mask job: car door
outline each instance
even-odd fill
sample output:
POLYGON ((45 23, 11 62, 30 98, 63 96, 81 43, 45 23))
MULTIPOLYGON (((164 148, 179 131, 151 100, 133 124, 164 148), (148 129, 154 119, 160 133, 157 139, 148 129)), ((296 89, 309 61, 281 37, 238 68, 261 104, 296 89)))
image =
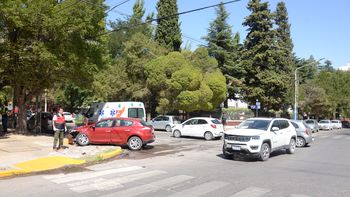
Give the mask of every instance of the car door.
POLYGON ((96 123, 94 128, 90 134, 90 137, 92 142, 101 143, 110 143, 111 141, 111 132, 113 128, 114 120, 112 119, 108 119, 106 120, 102 120, 96 123))
POLYGON ((208 122, 204 119, 198 119, 196 123, 191 131, 192 136, 201 137, 203 137, 206 130, 207 132, 208 130, 207 126, 208 127, 209 126, 208 122))
POLYGON ((160 129, 160 124, 162 120, 162 116, 159 116, 155 118, 152 120, 152 125, 154 129, 160 129))
POLYGON ((164 130, 166 126, 169 122, 169 117, 168 116, 164 116, 163 115, 162 120, 160 123, 160 129, 164 130))
POLYGON ((290 143, 290 139, 292 135, 291 133, 293 128, 292 128, 287 120, 279 120, 280 124, 280 130, 281 140, 282 138, 281 142, 281 146, 288 145, 290 143))
POLYGON ((281 142, 282 138, 281 140, 281 135, 282 131, 280 131, 280 125, 279 120, 273 120, 272 125, 270 129, 271 138, 272 140, 272 145, 273 147, 271 148, 276 148, 281 146, 282 144, 281 142), (279 130, 274 130, 272 129, 276 128, 279 130))
POLYGON ((196 119, 191 119, 189 120, 184 123, 183 123, 181 131, 182 135, 188 136, 192 136, 194 132, 193 131, 195 128, 198 120, 196 119))
POLYGON ((112 143, 119 144, 126 144, 132 130, 133 122, 129 120, 125 120, 117 119, 115 122, 113 129, 112 128, 111 139, 112 143))

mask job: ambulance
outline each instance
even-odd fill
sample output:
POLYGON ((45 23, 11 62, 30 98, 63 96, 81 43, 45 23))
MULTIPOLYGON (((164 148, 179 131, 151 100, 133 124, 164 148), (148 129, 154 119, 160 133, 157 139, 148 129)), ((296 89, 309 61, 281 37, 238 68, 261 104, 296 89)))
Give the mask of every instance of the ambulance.
POLYGON ((118 118, 120 117, 125 118, 137 118, 146 121, 146 113, 144 105, 145 104, 141 102, 137 102, 129 101, 127 102, 99 102, 93 103, 89 109, 86 113, 86 117, 88 118, 88 123, 91 124, 95 123, 100 120, 102 119, 115 117, 118 118))

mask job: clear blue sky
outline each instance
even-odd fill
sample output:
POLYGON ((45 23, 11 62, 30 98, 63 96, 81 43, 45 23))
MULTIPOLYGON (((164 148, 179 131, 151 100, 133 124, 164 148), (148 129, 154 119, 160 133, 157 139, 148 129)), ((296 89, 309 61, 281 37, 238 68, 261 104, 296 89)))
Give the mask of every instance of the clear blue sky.
MULTIPOLYGON (((349 16, 350 0, 325 1, 321 0, 284 0, 287 6, 289 17, 289 21, 291 25, 291 32, 294 45, 294 51, 298 57, 307 58, 312 55, 317 59, 323 58, 331 60, 335 69, 350 62, 350 14, 349 16)), ((215 8, 196 12, 180 16, 182 34, 184 35, 183 39, 183 43, 190 42, 193 48, 202 43, 197 41, 205 42, 201 38, 206 35, 209 24, 215 17, 215 8), (189 37, 193 39, 185 38, 189 37)), ((241 43, 246 35, 246 27, 241 26, 245 17, 250 14, 246 7, 249 0, 243 0, 239 2, 226 5, 226 9, 230 14, 229 23, 232 27, 233 32, 239 32, 241 35, 241 43)), ((178 0, 179 12, 185 11, 197 8, 215 4, 220 2, 220 0, 178 0)), ((117 12, 132 14, 132 7, 136 0, 132 0, 117 8, 113 11, 109 13, 108 20, 113 20, 124 17, 117 12)), ((156 4, 158 0, 145 0, 146 14, 152 12, 156 12, 156 4)), ((121 0, 106 0, 108 6, 113 6, 123 1, 121 0)), ((271 11, 274 11, 278 0, 269 1, 271 11)))

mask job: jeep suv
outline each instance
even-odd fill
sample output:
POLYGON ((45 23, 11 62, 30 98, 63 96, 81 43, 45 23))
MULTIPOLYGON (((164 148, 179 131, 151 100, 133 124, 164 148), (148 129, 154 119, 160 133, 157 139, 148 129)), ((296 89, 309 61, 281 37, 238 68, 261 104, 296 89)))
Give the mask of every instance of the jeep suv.
POLYGON ((268 160, 271 152, 282 149, 286 149, 288 154, 294 154, 296 147, 296 140, 297 136, 295 128, 292 125, 289 120, 280 118, 252 118, 246 120, 239 125, 235 129, 227 130, 225 131, 224 135, 223 154, 225 158, 233 158, 235 154, 242 154, 256 156, 262 161, 268 160))

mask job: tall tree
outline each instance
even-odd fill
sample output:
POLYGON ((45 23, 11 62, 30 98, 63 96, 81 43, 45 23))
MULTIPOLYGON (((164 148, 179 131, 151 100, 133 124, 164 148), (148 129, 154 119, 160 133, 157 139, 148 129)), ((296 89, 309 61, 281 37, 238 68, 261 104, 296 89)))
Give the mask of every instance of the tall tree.
MULTIPOLYGON (((237 93, 237 87, 241 74, 241 70, 238 65, 240 41, 240 38, 238 33, 233 37, 231 26, 227 23, 229 14, 226 10, 224 5, 221 3, 216 10, 216 19, 210 23, 210 27, 208 29, 208 34, 204 38, 208 43, 208 49, 210 56, 215 57, 218 63, 218 66, 226 78, 226 82, 229 94, 228 98, 235 98, 235 93, 237 93)), ((227 99, 224 106, 227 107, 227 99)))
POLYGON ((241 64, 245 71, 243 90, 243 98, 251 104, 255 104, 257 98, 261 103, 264 110, 279 110, 284 102, 285 96, 288 86, 289 80, 289 76, 285 73, 283 65, 277 63, 278 47, 275 41, 275 37, 276 33, 273 29, 273 15, 269 10, 267 2, 261 3, 260 0, 250 0, 247 7, 251 12, 251 14, 245 18, 243 25, 248 27, 248 32, 241 54, 241 64))
POLYGON ((42 93, 44 89, 52 87, 54 84, 63 82, 69 80, 73 83, 88 85, 92 80, 91 76, 104 64, 104 52, 105 54, 104 42, 105 38, 99 35, 105 31, 105 20, 104 5, 102 0, 95 0, 94 3, 100 6, 92 6, 88 4, 71 0, 61 1, 55 1, 39 0, 33 1, 11 0, 5 0, 0 2, 0 23, 5 27, 0 29, 1 35, 5 35, 0 43, 0 48, 6 50, 2 52, 6 58, 4 64, 7 65, 1 77, 6 83, 14 88, 14 94, 16 99, 14 103, 19 106, 19 120, 18 124, 21 132, 26 132, 26 105, 31 98, 42 93))
POLYGON ((155 36, 155 40, 162 45, 172 51, 179 51, 182 43, 181 33, 179 20, 178 11, 177 0, 159 0, 157 4, 157 18, 159 19, 157 22, 158 24, 156 28, 155 36), (165 17, 167 18, 162 18, 165 17))

